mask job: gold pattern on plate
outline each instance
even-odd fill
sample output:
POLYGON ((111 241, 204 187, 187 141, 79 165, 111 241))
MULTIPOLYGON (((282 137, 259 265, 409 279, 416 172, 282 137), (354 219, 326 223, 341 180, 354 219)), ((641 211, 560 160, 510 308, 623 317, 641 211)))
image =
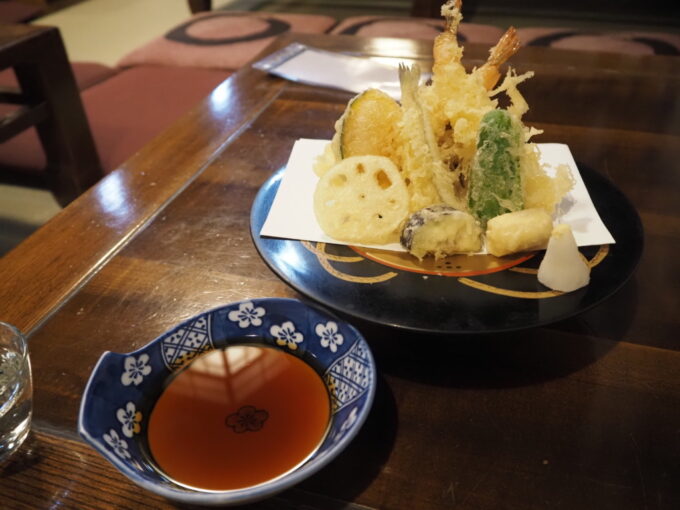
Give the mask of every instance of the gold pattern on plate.
POLYGON ((601 245, 598 250, 598 251, 593 257, 593 258, 588 261, 588 264, 591 269, 599 264, 608 255, 609 251, 609 245, 601 245))
MULTIPOLYGON (((302 241, 302 245, 316 256, 323 268, 334 277, 348 282, 366 284, 380 283, 396 277, 398 273, 390 272, 375 276, 363 277, 342 272, 332 266, 330 262, 354 263, 368 259, 386 266, 405 271, 429 275, 456 276, 460 283, 478 290, 508 297, 527 299, 541 299, 562 296, 564 292, 551 290, 541 291, 520 291, 501 288, 474 280, 468 277, 482 275, 508 270, 529 275, 537 275, 537 268, 515 267, 533 257, 536 253, 530 253, 507 257, 496 257, 489 255, 457 255, 438 260, 427 258, 421 261, 406 253, 348 246, 361 256, 342 256, 326 253, 326 243, 302 241)), ((581 254, 590 268, 597 266, 609 254, 609 245, 601 245, 595 255, 589 260, 581 254)))
POLYGON ((365 260, 363 257, 350 257, 338 256, 326 253, 325 249, 326 243, 317 242, 315 245, 306 241, 302 241, 303 246, 316 255, 321 265, 328 273, 337 278, 346 281, 354 283, 370 284, 383 282, 395 277, 399 274, 395 272, 385 273, 381 275, 365 277, 348 274, 340 271, 331 265, 330 261, 341 262, 359 262, 365 260))
POLYGON ((480 275, 503 271, 524 262, 533 257, 535 253, 531 253, 505 257, 497 257, 490 255, 468 255, 464 254, 448 256, 444 258, 436 260, 430 257, 419 260, 415 257, 405 252, 392 251, 348 246, 353 250, 368 259, 386 266, 405 271, 429 275, 446 276, 455 277, 480 275))
POLYGON ((555 297, 564 294, 560 291, 517 291, 509 289, 504 289, 480 282, 467 278, 459 278, 458 281, 470 287, 483 291, 509 297, 528 299, 538 299, 555 297))
POLYGON ((340 262, 359 262, 364 260, 364 258, 355 256, 354 257, 346 256, 333 255, 325 252, 325 243, 316 243, 322 247, 316 246, 308 241, 301 241, 304 247, 318 256, 322 256, 328 260, 340 262))
MULTIPOLYGON (((528 299, 540 299, 561 296, 565 292, 557 291, 518 291, 501 288, 466 278, 459 278, 458 281, 466 285, 479 290, 509 297, 528 299)), ((609 245, 601 245, 592 259, 588 260, 581 254, 590 268, 597 266, 609 254, 609 245)), ((511 268, 511 271, 535 275, 539 272, 534 268, 511 268)))

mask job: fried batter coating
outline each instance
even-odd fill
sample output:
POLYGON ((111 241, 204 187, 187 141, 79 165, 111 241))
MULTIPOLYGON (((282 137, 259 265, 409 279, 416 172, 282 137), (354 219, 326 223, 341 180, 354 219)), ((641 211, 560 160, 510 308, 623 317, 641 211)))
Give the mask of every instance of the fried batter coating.
POLYGON ((418 86, 420 78, 420 72, 419 65, 415 64, 409 68, 402 64, 399 68, 399 74, 401 89, 401 98, 402 116, 400 124, 401 138, 403 143, 402 152, 402 172, 408 186, 410 198, 409 210, 412 212, 442 201, 435 185, 433 177, 433 167, 442 166, 438 148, 435 142, 428 113, 423 107, 418 96, 418 86))

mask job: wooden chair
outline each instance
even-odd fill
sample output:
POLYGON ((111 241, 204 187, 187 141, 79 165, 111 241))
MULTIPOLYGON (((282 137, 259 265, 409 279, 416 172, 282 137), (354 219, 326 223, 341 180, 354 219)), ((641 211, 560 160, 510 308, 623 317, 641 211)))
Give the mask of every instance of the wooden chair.
POLYGON ((35 127, 48 162, 45 171, 36 175, 28 175, 11 168, 0 168, 0 177, 6 182, 48 187, 62 205, 66 205, 102 177, 103 173, 72 70, 69 64, 58 28, 26 25, 1 25, 0 30, 0 70, 14 68, 20 91, 0 91, 0 102, 17 106, 0 121, 0 142, 5 142, 31 127, 35 127))
POLYGON ((200 12, 212 10, 212 0, 188 0, 189 7, 193 15, 194 14, 200 12))

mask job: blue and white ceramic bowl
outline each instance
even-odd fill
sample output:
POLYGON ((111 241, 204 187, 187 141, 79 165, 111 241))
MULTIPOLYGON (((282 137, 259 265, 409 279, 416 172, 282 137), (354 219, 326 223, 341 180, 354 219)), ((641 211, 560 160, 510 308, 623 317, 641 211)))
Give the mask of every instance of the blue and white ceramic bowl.
MULTIPOLYGON (((135 352, 124 354, 105 352, 98 362, 89 380, 81 403, 78 426, 80 435, 126 476, 138 485, 167 498, 189 504, 214 505, 242 504, 267 497, 298 483, 320 469, 341 452, 359 431, 370 409, 376 388, 376 370, 368 344, 355 328, 325 311, 291 299, 264 298, 234 303, 197 316, 184 322, 135 352), (257 336, 265 343, 295 355, 306 361, 319 372, 329 391, 332 407, 331 422, 322 444, 308 460, 294 470, 276 479, 248 488, 226 491, 206 491, 180 486, 164 475, 155 465, 149 453, 146 436, 146 425, 156 399, 160 396, 169 377, 197 355, 242 341, 247 336, 257 336)), ((201 430, 190 430, 186 434, 200 434, 201 430)))

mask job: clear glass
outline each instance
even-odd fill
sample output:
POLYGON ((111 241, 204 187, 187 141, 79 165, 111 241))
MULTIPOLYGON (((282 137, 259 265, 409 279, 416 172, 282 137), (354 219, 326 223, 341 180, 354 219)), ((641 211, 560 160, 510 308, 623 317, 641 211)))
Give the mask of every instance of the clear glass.
POLYGON ((26 340, 18 329, 4 322, 0 322, 0 464, 8 459, 21 445, 26 438, 30 429, 32 410, 32 382, 30 362, 26 340))

